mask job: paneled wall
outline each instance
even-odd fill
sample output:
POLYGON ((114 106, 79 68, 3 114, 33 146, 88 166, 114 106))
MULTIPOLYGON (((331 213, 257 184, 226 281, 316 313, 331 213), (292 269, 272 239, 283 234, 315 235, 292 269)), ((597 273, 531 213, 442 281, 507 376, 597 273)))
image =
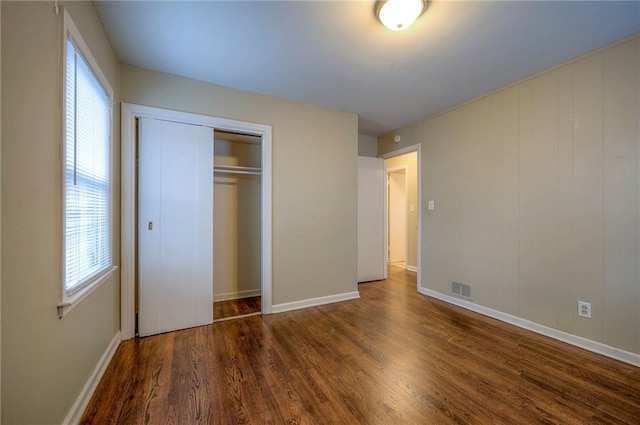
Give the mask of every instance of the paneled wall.
POLYGON ((391 142, 393 134, 401 134, 403 146, 422 142, 422 268, 422 286, 450 295, 451 280, 470 284, 475 303, 631 352, 640 353, 639 195, 640 39, 634 38, 520 82, 379 139, 379 152, 383 153, 399 148, 391 142), (592 303, 593 319, 577 317, 578 300, 592 303), (427 211, 426 204, 430 198, 436 201, 435 211, 427 211))

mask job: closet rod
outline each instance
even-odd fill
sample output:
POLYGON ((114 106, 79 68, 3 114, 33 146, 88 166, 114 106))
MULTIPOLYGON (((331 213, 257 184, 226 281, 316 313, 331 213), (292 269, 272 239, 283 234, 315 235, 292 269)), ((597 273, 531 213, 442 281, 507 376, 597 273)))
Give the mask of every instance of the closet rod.
POLYGON ((252 171, 234 170, 220 169, 214 168, 214 173, 234 174, 253 175, 261 175, 261 171, 252 171))
POLYGON ((262 168, 258 167, 239 166, 231 165, 214 165, 214 170, 228 170, 245 171, 249 171, 260 172, 262 168))

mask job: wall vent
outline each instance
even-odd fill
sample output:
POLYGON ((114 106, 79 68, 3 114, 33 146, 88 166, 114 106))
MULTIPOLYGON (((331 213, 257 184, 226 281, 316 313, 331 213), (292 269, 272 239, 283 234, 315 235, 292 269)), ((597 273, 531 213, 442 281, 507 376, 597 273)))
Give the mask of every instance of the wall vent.
POLYGON ((470 285, 457 282, 452 282, 451 285, 451 293, 454 295, 465 298, 469 299, 473 298, 471 296, 471 287, 470 285))

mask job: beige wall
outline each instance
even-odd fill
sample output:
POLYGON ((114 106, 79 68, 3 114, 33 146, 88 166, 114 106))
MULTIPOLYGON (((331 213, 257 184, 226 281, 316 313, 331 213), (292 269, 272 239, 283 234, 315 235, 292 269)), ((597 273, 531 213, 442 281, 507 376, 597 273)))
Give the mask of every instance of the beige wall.
POLYGON ((417 268, 417 251, 418 229, 418 214, 419 210, 418 199, 418 187, 417 152, 413 152, 391 158, 385 160, 386 164, 387 170, 396 167, 407 166, 407 203, 406 207, 407 215, 407 265, 409 269, 417 268), (411 205, 414 205, 414 212, 411 211, 411 205))
POLYGON ((132 103, 270 125, 273 127, 273 204, 273 303, 278 304, 349 292, 357 290, 357 115, 335 111, 272 97, 246 92, 125 65, 121 66, 121 101, 132 103))
MULTIPOLYGON (((2 10, 2 153, 2 310, 2 424, 60 424, 68 412, 106 348, 119 329, 119 280, 117 275, 100 287, 62 319, 58 319, 56 307, 61 285, 61 210, 62 188, 60 153, 61 116, 60 111, 60 88, 61 84, 59 24, 61 16, 54 16, 52 2, 1 2, 2 10)), ((91 3, 73 2, 64 4, 111 84, 117 97, 119 92, 119 66, 91 3)), ((118 201, 120 184, 115 178, 115 247, 119 245, 118 201)), ((119 108, 114 111, 116 119, 114 127, 119 135, 119 108)), ((113 258, 118 261, 120 253, 117 249, 113 258)), ((115 164, 120 164, 116 151, 115 164)), ((119 136, 114 141, 119 146, 119 136)))
POLYGON ((358 137, 358 156, 373 157, 377 157, 378 153, 377 138, 372 136, 363 135, 359 134, 358 137))
MULTIPOLYGON (((239 298, 257 295, 261 288, 261 176, 217 173, 214 177, 214 246, 213 279, 214 301, 239 298)), ((220 138, 216 132, 214 165, 261 167, 261 145, 241 142, 231 142, 220 138)))
MULTIPOLYGON (((423 205, 422 260, 422 286, 447 294, 452 280, 471 284, 476 303, 634 353, 640 353, 639 204, 639 99, 640 39, 635 38, 510 86, 400 131, 403 144, 422 143, 422 193, 423 205), (592 302, 593 319, 578 318, 577 300, 592 302), (435 211, 425 211, 428 198, 436 201, 435 211)), ((395 149, 390 134, 379 138, 380 153, 395 149)))

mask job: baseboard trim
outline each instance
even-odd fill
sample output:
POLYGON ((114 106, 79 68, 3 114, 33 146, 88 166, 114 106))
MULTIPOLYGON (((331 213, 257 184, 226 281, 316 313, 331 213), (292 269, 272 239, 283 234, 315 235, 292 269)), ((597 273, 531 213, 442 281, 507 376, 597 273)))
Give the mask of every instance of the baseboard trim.
POLYGON ((407 265, 406 268, 406 270, 413 272, 417 272, 417 268, 418 267, 414 266, 407 265))
POLYGON ((240 319, 249 317, 262 315, 262 312, 255 312, 253 313, 244 314, 230 317, 216 319, 212 322, 215 323, 232 320, 240 319))
POLYGON ((424 295, 432 297, 446 302, 475 312, 504 322, 560 341, 634 366, 640 367, 640 355, 623 350, 598 342, 581 337, 543 325, 506 313, 502 312, 464 300, 435 291, 430 289, 419 287, 418 292, 424 295))
POLYGON ((247 290, 214 295, 214 302, 224 301, 252 297, 261 295, 261 289, 250 289, 252 290, 247 290))
POLYGON ((272 309, 272 313, 278 313, 317 306, 361 298, 358 291, 351 292, 327 296, 314 298, 298 301, 273 305, 272 309))
POLYGON ((82 416, 90 401, 105 371, 117 349, 121 341, 121 334, 119 330, 110 343, 100 359, 73 405, 71 407, 67 415, 61 425, 76 425, 80 423, 82 416))

